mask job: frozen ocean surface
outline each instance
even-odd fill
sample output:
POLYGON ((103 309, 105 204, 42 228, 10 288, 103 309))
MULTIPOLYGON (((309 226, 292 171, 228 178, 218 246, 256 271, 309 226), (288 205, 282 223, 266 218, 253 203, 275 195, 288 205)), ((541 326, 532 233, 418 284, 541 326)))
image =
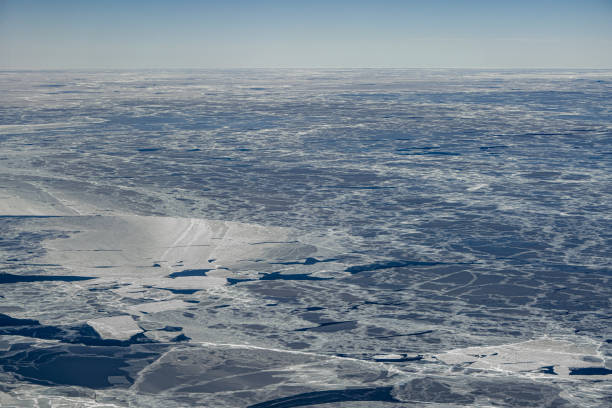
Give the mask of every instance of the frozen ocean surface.
POLYGON ((250 407, 254 408, 329 407, 607 407, 612 405, 611 246, 612 71, 336 70, 214 70, 208 71, 0 72, 0 407, 250 407))

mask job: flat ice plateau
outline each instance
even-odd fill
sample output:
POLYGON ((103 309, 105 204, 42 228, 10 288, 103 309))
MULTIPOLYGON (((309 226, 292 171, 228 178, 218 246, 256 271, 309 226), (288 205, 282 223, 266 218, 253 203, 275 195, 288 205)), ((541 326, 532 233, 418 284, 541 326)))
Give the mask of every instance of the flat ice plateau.
POLYGON ((208 71, 0 72, 0 407, 209 407, 214 408, 369 407, 612 407, 611 245, 612 71, 336 70, 214 70, 208 71))

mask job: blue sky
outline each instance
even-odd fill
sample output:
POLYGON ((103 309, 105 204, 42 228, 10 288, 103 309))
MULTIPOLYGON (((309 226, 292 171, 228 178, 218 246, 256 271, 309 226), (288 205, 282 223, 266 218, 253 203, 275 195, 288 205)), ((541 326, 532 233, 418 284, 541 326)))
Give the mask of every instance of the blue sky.
POLYGON ((228 0, 222 1, 130 1, 0 0, 0 68, 44 69, 69 68, 217 68, 248 67, 366 67, 423 68, 436 67, 479 68, 612 68, 612 0, 452 1, 434 0, 424 1, 332 1, 255 1, 228 0))

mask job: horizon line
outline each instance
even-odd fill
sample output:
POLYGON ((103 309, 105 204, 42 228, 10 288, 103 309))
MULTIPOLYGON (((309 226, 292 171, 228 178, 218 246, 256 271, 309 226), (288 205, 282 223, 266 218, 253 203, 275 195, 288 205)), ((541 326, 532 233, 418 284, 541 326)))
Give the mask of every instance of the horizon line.
POLYGON ((492 71, 511 70, 535 70, 539 71, 546 70, 576 70, 603 71, 612 70, 612 66, 608 67, 502 67, 387 67, 383 66, 379 67, 327 67, 323 66, 319 67, 259 67, 255 66, 251 67, 238 67, 234 66, 224 67, 129 67, 125 68, 113 67, 87 67, 37 68, 15 67, 0 67, 0 72, 37 71, 43 72, 46 71, 147 71, 166 71, 207 70, 488 70, 492 71))

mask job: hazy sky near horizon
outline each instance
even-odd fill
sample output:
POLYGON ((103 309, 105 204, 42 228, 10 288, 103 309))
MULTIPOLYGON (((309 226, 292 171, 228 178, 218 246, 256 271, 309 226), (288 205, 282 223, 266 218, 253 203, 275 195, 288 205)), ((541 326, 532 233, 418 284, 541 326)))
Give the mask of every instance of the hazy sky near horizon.
POLYGON ((188 1, 136 1, 0 0, 0 69, 182 68, 307 67, 335 68, 360 67, 426 68, 435 67, 478 68, 612 68, 612 0, 530 0, 497 1, 457 0, 402 1, 390 0, 366 1, 322 1, 262 0, 188 1))

